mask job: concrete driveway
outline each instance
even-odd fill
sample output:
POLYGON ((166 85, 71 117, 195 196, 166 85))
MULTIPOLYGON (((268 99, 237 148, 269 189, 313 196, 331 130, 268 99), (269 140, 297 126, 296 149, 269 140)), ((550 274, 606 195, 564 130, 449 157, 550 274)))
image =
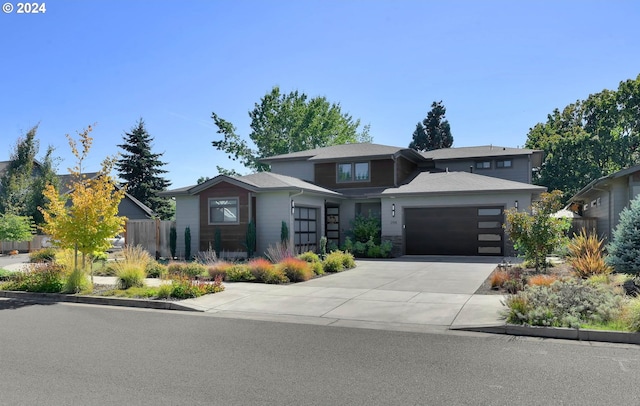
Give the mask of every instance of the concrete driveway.
POLYGON ((355 269, 314 279, 309 281, 285 286, 248 283, 225 283, 226 291, 217 294, 183 301, 181 303, 224 317, 231 317, 287 321, 328 325, 341 325, 417 331, 477 326, 500 325, 504 324, 499 315, 502 305, 500 295, 473 295, 503 258, 463 257, 418 257, 412 256, 389 260, 359 260, 355 269))

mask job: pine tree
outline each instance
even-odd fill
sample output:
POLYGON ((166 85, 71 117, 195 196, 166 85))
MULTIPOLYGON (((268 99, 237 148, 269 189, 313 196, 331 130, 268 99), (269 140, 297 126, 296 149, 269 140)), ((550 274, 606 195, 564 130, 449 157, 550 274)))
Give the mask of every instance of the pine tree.
POLYGON ((126 181, 127 192, 150 208, 162 219, 171 219, 175 210, 168 199, 158 196, 159 192, 166 190, 171 183, 160 175, 168 172, 160 168, 167 164, 159 160, 164 153, 151 153, 153 139, 146 130, 142 117, 134 128, 123 137, 125 143, 117 146, 124 150, 116 164, 120 178, 126 181))
POLYGON ((630 207, 624 209, 620 214, 620 220, 613 233, 612 241, 607 247, 608 255, 606 259, 607 264, 614 267, 617 272, 640 274, 640 198, 637 197, 631 201, 630 207))
POLYGON ((450 148, 453 143, 453 137, 451 134, 450 126, 445 117, 446 109, 441 101, 439 102, 433 102, 427 116, 422 122, 418 122, 415 130, 412 136, 412 141, 408 147, 418 151, 427 151, 444 148, 450 148))

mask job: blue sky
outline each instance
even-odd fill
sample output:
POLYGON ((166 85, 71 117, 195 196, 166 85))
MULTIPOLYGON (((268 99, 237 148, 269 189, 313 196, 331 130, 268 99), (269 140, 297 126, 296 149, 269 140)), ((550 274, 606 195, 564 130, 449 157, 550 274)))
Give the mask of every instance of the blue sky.
POLYGON ((196 0, 174 1, 108 0, 74 1, 46 0, 46 14, 33 15, 0 13, 0 142, 0 160, 7 160, 16 139, 38 123, 41 154, 52 144, 61 160, 57 169, 62 172, 74 164, 65 136, 97 122, 88 170, 97 170, 104 156, 116 154, 125 134, 141 116, 154 140, 153 152, 162 152, 173 188, 194 184, 200 176, 216 176, 216 165, 248 172, 212 147, 210 142, 219 137, 210 117, 213 111, 235 125, 238 133, 249 139, 249 110, 276 84, 286 93, 296 89, 311 96, 325 96, 364 124, 370 124, 374 143, 408 146, 416 123, 425 117, 433 101, 443 100, 454 138, 454 146, 486 145, 523 146, 529 129, 556 109, 605 89, 616 89, 619 82, 640 75, 640 3, 636 1, 215 1, 196 0))

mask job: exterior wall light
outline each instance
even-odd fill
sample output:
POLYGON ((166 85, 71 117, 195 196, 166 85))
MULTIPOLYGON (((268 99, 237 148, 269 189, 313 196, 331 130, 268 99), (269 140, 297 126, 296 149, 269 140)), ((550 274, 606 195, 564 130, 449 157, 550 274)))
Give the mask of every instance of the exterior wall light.
POLYGON ((392 204, 391 207, 391 213, 392 217, 395 217, 395 204, 392 204))
POLYGON ((515 209, 518 209, 518 200, 515 200, 515 204, 514 205, 515 209))
POLYGON ((291 214, 294 214, 295 210, 295 204, 294 200, 291 200, 291 214))

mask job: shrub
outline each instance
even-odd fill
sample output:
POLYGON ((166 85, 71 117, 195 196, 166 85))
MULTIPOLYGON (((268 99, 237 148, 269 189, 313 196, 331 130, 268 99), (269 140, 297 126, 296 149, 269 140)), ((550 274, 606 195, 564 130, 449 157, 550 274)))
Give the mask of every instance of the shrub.
POLYGON ((297 282, 306 281, 312 278, 314 274, 307 262, 296 258, 287 258, 277 264, 278 269, 282 271, 291 282, 297 282))
POLYGON ((527 281, 527 285, 532 286, 549 286, 558 279, 555 275, 551 275, 537 274, 538 275, 533 275, 529 277, 527 281))
POLYGON ((363 242, 364 243, 370 240, 374 240, 374 243, 378 244, 380 240, 381 222, 379 218, 369 213, 368 217, 361 214, 356 215, 355 219, 351 222, 351 226, 355 241, 363 242))
POLYGON ((546 256, 566 240, 565 233, 570 228, 570 221, 562 218, 555 218, 549 215, 562 208, 562 192, 556 190, 550 193, 541 193, 541 200, 533 203, 531 209, 532 214, 521 212, 514 208, 505 211, 507 222, 505 226, 515 248, 523 253, 526 260, 533 262, 537 271, 542 267, 546 268, 546 256))
POLYGON ((524 290, 506 299, 505 303, 508 308, 504 314, 508 322, 513 323, 543 326, 566 327, 578 328, 582 324, 603 324, 616 319, 622 310, 623 296, 616 293, 615 289, 607 285, 591 285, 579 279, 577 280, 557 281, 549 286, 529 286, 524 290))
POLYGON ((275 246, 269 245, 265 254, 266 257, 273 263, 278 263, 282 261, 287 258, 291 258, 295 257, 293 250, 286 244, 280 242, 275 244, 275 246))
POLYGON ((2 285, 2 289, 34 292, 53 293, 57 293, 62 291, 64 287, 64 268, 54 263, 48 263, 41 265, 31 265, 25 272, 15 272, 8 276, 9 280, 2 285))
POLYGON ((227 280, 226 275, 228 270, 233 264, 223 261, 219 261, 218 263, 212 264, 207 267, 207 271, 211 279, 214 279, 219 276, 224 280, 227 280))
POLYGON ((164 283, 158 287, 157 294, 157 298, 162 299, 168 298, 172 295, 173 288, 172 284, 168 284, 164 283))
POLYGON ((207 268, 205 265, 195 262, 191 262, 184 264, 182 271, 184 275, 190 278, 196 278, 200 276, 204 276, 207 272, 207 268))
POLYGON ((568 263, 573 267, 575 275, 582 278, 587 278, 592 275, 597 274, 607 274, 611 273, 613 269, 605 263, 603 255, 603 240, 597 237, 595 232, 589 233, 583 228, 579 234, 575 234, 568 246, 568 254, 569 256, 568 263))
POLYGON ((345 252, 341 252, 343 265, 345 269, 351 269, 355 267, 356 266, 355 262, 354 257, 351 253, 345 252))
POLYGON ((0 281, 5 281, 9 280, 17 274, 20 272, 18 271, 10 271, 5 269, 1 269, 0 267, 0 281))
POLYGON ((322 257, 326 256, 327 252, 327 244, 328 240, 326 236, 322 236, 320 239, 320 253, 322 256, 322 257))
POLYGON ((91 255, 93 262, 106 262, 108 259, 108 254, 105 252, 100 251, 96 251, 91 255))
POLYGON ((218 261, 218 255, 215 250, 211 249, 211 247, 206 251, 199 251, 196 255, 196 261, 203 264, 208 266, 216 264, 218 261))
POLYGON ((251 261, 248 263, 247 267, 256 280, 261 282, 273 284, 290 282, 289 280, 281 269, 277 268, 270 262, 268 260, 259 258, 251 261))
POLYGON ((51 262, 55 260, 56 249, 52 248, 43 248, 29 253, 30 262, 34 263, 47 262, 51 262))
POLYGON ((130 267, 123 267, 125 266, 116 268, 116 275, 118 279, 118 284, 119 288, 124 289, 128 289, 132 287, 140 287, 144 286, 144 280, 146 276, 145 270, 139 267, 132 266, 130 267))
POLYGON ((588 277, 587 282, 594 285, 603 284, 608 284, 612 282, 609 274, 595 274, 588 277))
POLYGON ((325 272, 340 272, 344 270, 344 265, 343 256, 341 251, 334 251, 327 255, 323 262, 323 268, 325 272))
POLYGON ((315 253, 311 251, 307 251, 303 253, 302 253, 297 256, 297 258, 305 261, 309 263, 319 262, 321 261, 318 255, 315 253))
POLYGON ((84 270, 80 268, 76 268, 67 276, 64 287, 64 292, 69 293, 76 293, 85 292, 91 290, 92 286, 87 274, 84 270))
POLYGON ((231 264, 226 270, 226 280, 231 281, 237 282, 246 281, 252 281, 256 279, 246 265, 238 264, 231 264))
POLYGON ((321 262, 310 262, 309 265, 314 274, 319 275, 323 275, 325 272, 323 266, 321 262))
POLYGON ((175 258, 176 257, 177 237, 177 231, 175 226, 172 226, 170 229, 169 243, 170 247, 170 252, 171 258, 175 258))
POLYGON ((146 273, 147 277, 156 278, 160 278, 165 276, 168 274, 168 270, 167 266, 152 259, 147 265, 146 269, 146 273))
POLYGON ((113 266, 115 270, 115 274, 118 279, 118 285, 123 289, 127 289, 131 287, 140 287, 144 285, 144 280, 146 277, 146 270, 148 265, 152 260, 148 252, 138 245, 136 246, 125 246, 122 251, 122 258, 114 261, 113 266))
POLYGON ((628 301, 624 307, 622 318, 629 330, 635 332, 640 332, 640 298, 635 298, 628 301))
POLYGON ((251 258, 255 252, 256 248, 256 242, 257 238, 256 233, 256 226, 253 219, 247 224, 247 230, 245 238, 245 244, 247 251, 247 258, 251 258))
POLYGON ((185 260, 187 260, 191 259, 191 235, 190 226, 187 226, 184 231, 185 249, 185 260))
POLYGON ((497 289, 503 287, 504 283, 509 279, 509 273, 505 270, 496 270, 491 274, 490 279, 490 285, 492 289, 497 289))
POLYGON ((608 255, 606 259, 606 263, 614 268, 618 272, 640 274, 640 197, 636 197, 631 202, 629 207, 622 210, 618 224, 613 232, 613 237, 611 242, 607 247, 608 255))
POLYGON ((224 286, 222 284, 222 279, 219 275, 213 282, 209 282, 197 280, 193 280, 185 277, 178 277, 172 281, 171 290, 171 296, 180 299, 193 298, 201 296, 205 294, 216 293, 224 290, 224 286))

